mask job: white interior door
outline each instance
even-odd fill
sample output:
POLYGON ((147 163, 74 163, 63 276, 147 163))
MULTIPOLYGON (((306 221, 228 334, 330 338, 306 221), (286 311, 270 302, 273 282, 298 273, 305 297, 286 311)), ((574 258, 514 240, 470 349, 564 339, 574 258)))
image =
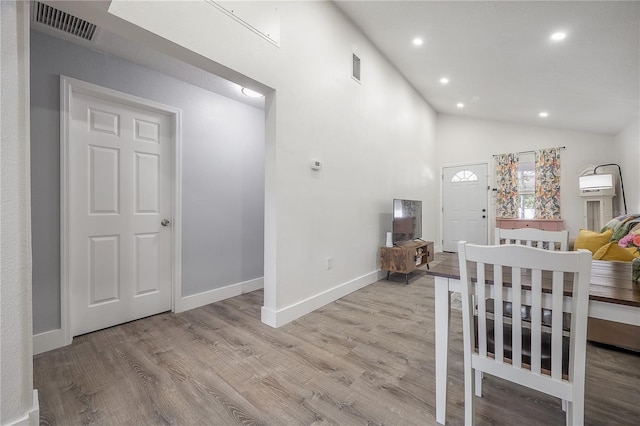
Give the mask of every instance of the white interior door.
POLYGON ((443 168, 443 251, 457 252, 457 242, 463 240, 477 244, 487 244, 488 201, 487 164, 476 164, 443 168))
POLYGON ((171 220, 171 116, 122 102, 115 102, 73 91, 70 101, 68 156, 69 278, 69 314, 71 332, 74 336, 169 310, 172 303, 172 235, 169 223, 162 224, 163 219, 171 220))

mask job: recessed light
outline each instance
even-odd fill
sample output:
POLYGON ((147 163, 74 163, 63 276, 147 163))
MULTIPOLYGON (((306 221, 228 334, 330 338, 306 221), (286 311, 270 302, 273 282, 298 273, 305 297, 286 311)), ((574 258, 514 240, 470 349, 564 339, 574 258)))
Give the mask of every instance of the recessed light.
POLYGON ((539 114, 539 117, 544 118, 548 117, 548 113, 543 111, 544 112, 540 112, 539 114))
POLYGON ((264 95, 262 94, 247 88, 242 87, 241 91, 244 95, 248 97, 255 98, 263 97, 264 95))
POLYGON ((461 102, 460 102, 456 104, 457 108, 463 108, 464 106, 465 105, 461 102))
POLYGON ((566 37, 566 33, 562 32, 555 32, 550 36, 551 40, 556 41, 560 41, 565 39, 566 37))
POLYGON ((417 37, 413 39, 413 45, 418 46, 424 45, 423 44, 423 39, 418 37, 417 37))
POLYGON ((449 79, 447 77, 442 77, 439 81, 441 84, 445 85, 449 83, 449 79))

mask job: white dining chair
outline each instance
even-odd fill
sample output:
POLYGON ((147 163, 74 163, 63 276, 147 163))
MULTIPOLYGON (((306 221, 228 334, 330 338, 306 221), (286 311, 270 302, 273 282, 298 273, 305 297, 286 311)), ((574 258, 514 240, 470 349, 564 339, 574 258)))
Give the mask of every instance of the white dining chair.
POLYGON ((495 228, 495 245, 506 244, 520 244, 540 248, 545 248, 551 250, 555 250, 559 247, 560 251, 567 251, 568 247, 569 235, 568 231, 548 231, 537 229, 528 228, 512 229, 495 228))
POLYGON ((460 241, 458 251, 462 288, 465 394, 465 425, 473 424, 476 372, 485 373, 531 388, 566 401, 566 425, 583 425, 586 346, 586 334, 591 264, 591 253, 585 250, 574 252, 551 251, 520 245, 480 246, 460 241), (520 315, 513 315, 509 325, 503 316, 503 301, 509 301, 513 306, 513 312, 520 312, 523 305, 530 306, 530 322, 524 324, 520 315), (564 299, 565 273, 572 277, 571 288, 572 296, 564 299), (551 321, 549 326, 542 323, 542 309, 551 309, 551 321), (569 331, 563 330, 563 312, 569 312, 571 317, 569 331), (487 315, 487 299, 493 299, 493 318, 487 315), (487 336, 488 328, 493 328, 494 344, 489 347, 487 336), (505 353, 505 337, 511 341, 510 353, 505 353), (477 312, 477 336, 474 327, 474 316, 477 312), (569 355, 563 358, 563 341, 569 355), (474 285, 473 281, 486 285, 474 285))
MULTIPOLYGON (((529 228, 507 229, 495 228, 495 245, 502 245, 515 244, 544 249, 553 251, 557 250, 564 251, 568 251, 569 234, 567 230, 559 231, 551 231, 529 228)), ((476 396, 482 397, 482 372, 476 372, 475 390, 476 396)), ((510 302, 504 302, 503 312, 510 316, 514 312, 510 302)), ((521 313, 523 320, 530 315, 530 306, 523 306, 521 313)), ((550 316, 551 310, 543 310, 543 320, 550 316)), ((562 404, 563 411, 566 411, 566 404, 563 399, 562 404)), ((493 344, 493 340, 489 343, 493 344)))

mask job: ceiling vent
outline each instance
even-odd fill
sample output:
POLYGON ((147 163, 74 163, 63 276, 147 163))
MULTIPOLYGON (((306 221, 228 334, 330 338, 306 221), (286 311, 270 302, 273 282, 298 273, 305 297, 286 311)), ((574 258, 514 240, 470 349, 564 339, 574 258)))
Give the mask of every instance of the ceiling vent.
POLYGON ((67 13, 48 5, 37 1, 33 3, 32 12, 32 21, 45 26, 88 41, 93 41, 96 34, 97 27, 96 25, 67 13))

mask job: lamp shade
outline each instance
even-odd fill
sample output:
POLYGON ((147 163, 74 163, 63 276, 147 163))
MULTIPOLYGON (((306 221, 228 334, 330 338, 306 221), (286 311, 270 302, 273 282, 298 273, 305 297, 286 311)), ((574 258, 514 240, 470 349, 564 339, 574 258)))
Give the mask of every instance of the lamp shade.
POLYGON ((613 187, 613 174, 595 174, 591 175, 583 176, 579 177, 579 186, 580 190, 591 190, 608 189, 613 187))

